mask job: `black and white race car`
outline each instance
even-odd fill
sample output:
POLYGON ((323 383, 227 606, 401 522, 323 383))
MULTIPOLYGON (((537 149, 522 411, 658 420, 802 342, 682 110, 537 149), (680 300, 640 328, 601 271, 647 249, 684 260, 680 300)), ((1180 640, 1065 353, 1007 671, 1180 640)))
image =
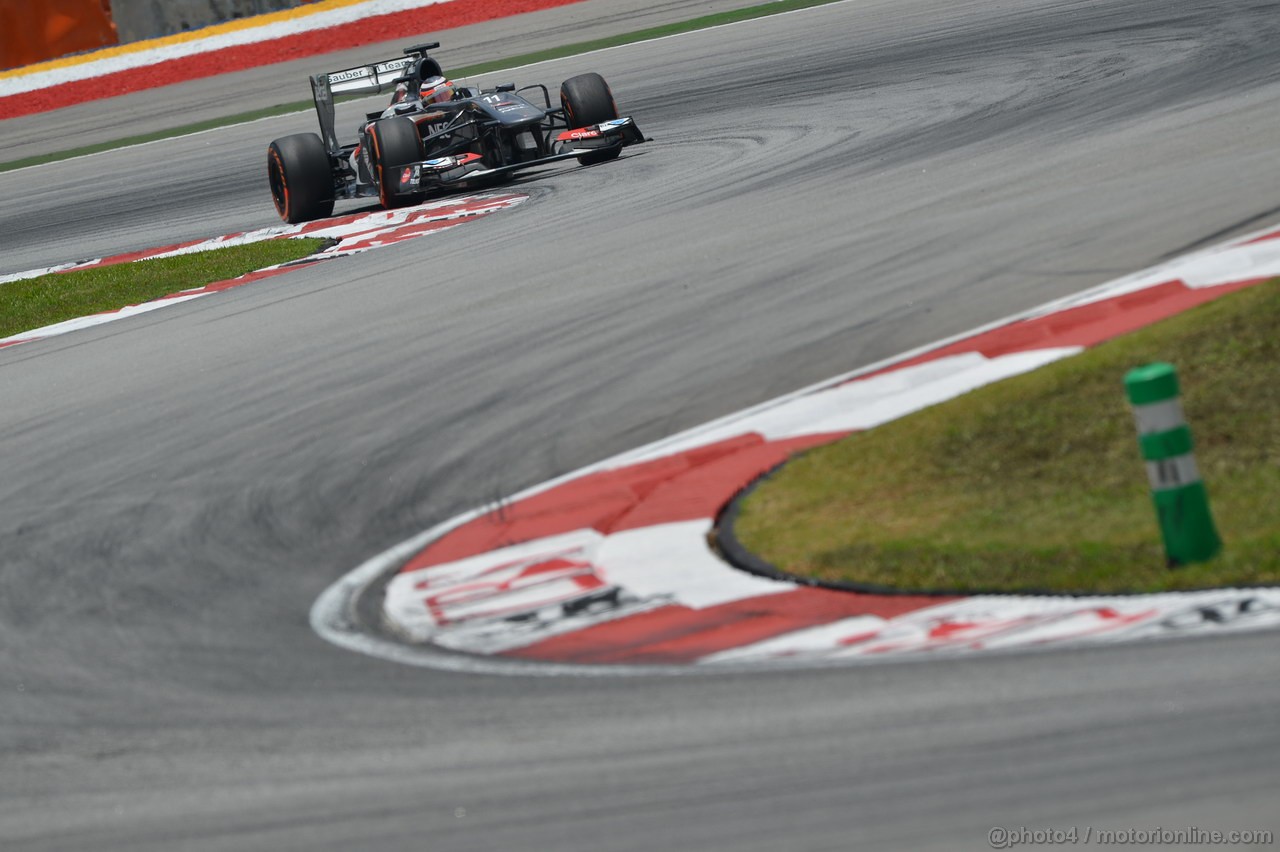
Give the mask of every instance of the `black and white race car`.
POLYGON ((437 61, 427 54, 437 43, 408 47, 402 57, 310 78, 321 132, 290 135, 271 142, 268 153, 268 178, 275 207, 285 222, 297 223, 330 216, 336 200, 376 196, 387 209, 420 202, 430 193, 461 185, 474 186, 495 183, 519 170, 575 157, 584 166, 616 158, 624 146, 646 141, 631 117, 620 117, 611 90, 599 74, 587 73, 565 80, 560 87, 560 107, 553 109, 547 86, 505 84, 484 90, 458 86, 446 79, 437 61), (366 116, 355 143, 340 144, 335 129, 334 96, 379 93, 394 89, 395 95, 389 108, 366 116))

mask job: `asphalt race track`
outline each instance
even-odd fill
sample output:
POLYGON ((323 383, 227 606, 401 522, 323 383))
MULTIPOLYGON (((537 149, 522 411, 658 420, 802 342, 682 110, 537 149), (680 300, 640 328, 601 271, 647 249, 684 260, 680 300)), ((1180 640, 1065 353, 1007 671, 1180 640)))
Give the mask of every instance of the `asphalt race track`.
MULTIPOLYGON (((1276 634, 844 669, 662 678, 522 678, 444 674, 339 651, 310 632, 306 613, 322 589, 366 558, 457 512, 789 390, 1140 268, 1187 247, 1280 219, 1280 20, 1273 5, 1181 0, 861 0, 523 69, 519 80, 546 83, 598 69, 653 141, 602 167, 550 170, 520 184, 528 204, 447 232, 61 338, 0 350, 0 845, 6 850, 714 850, 985 849, 990 827, 1279 829, 1280 667, 1276 634)), ((304 114, 0 176, 0 273, 275 223, 262 172, 267 141, 311 126, 304 114)))

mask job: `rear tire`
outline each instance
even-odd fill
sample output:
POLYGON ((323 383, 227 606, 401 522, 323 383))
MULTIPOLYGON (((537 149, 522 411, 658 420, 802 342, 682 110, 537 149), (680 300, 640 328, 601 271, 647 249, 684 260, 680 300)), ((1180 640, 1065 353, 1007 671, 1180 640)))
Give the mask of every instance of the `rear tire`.
MULTIPOLYGON (((618 111, 611 91, 604 79, 596 72, 576 76, 564 81, 561 86, 560 97, 570 128, 575 129, 594 125, 619 118, 618 111)), ((589 165, 614 159, 622 152, 620 147, 585 154, 577 158, 582 165, 589 165)))
POLYGON ((284 221, 295 224, 327 217, 332 214, 335 201, 334 180, 329 156, 319 136, 311 132, 284 137, 271 142, 268 153, 268 178, 275 207, 284 221))
POLYGON ((368 136, 372 147, 371 159, 382 205, 389 209, 418 203, 424 197, 420 194, 408 195, 394 195, 389 190, 399 182, 398 168, 408 163, 424 160, 422 141, 416 125, 411 119, 404 117, 394 117, 375 122, 369 126, 368 136))

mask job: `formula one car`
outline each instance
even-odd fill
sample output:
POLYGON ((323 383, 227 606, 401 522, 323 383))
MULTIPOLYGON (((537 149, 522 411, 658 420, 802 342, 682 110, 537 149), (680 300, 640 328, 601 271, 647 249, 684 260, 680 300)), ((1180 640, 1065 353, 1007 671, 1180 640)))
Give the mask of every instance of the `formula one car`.
POLYGON ((588 73, 565 80, 560 87, 560 107, 552 108, 547 86, 504 84, 485 90, 453 86, 427 52, 439 46, 438 42, 407 47, 402 57, 310 78, 321 133, 296 134, 272 141, 268 153, 268 178, 275 207, 285 222, 298 223, 330 216, 336 200, 376 196, 387 209, 420 202, 431 193, 457 187, 498 183, 522 169, 573 158, 586 166, 616 158, 624 146, 646 141, 631 117, 620 117, 610 89, 600 74, 588 73), (367 115, 353 144, 340 144, 335 129, 334 95, 380 93, 394 88, 397 95, 388 109, 367 115), (522 96, 528 92, 541 92, 540 105, 522 96))

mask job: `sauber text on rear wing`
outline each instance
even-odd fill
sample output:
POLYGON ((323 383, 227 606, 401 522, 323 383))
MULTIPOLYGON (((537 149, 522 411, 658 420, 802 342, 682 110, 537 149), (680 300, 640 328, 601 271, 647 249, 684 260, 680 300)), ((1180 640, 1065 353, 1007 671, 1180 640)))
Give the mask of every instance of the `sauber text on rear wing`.
POLYGON ((405 56, 377 63, 330 73, 322 75, 328 83, 331 91, 336 95, 351 94, 373 94, 380 93, 392 85, 396 80, 405 75, 416 60, 413 56, 405 56))

